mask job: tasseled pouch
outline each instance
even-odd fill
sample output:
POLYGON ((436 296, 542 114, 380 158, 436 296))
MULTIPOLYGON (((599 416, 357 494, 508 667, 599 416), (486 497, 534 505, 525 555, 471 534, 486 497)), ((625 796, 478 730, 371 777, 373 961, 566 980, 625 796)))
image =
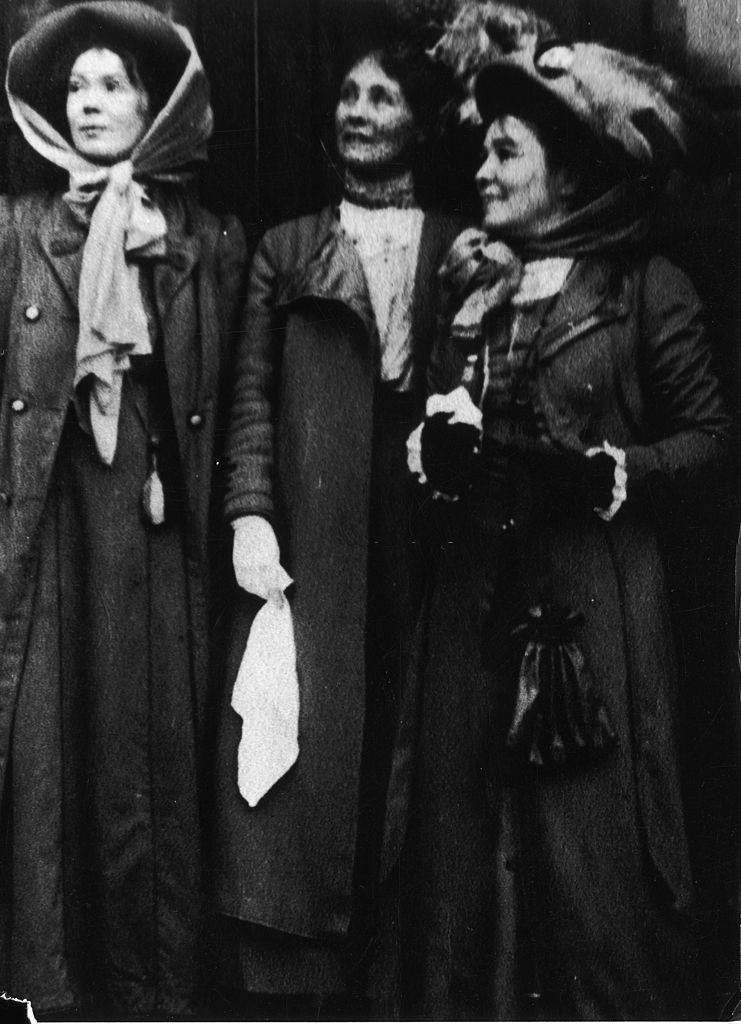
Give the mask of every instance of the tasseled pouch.
POLYGON ((541 770, 556 770, 588 764, 605 756, 615 745, 616 735, 608 710, 598 694, 594 676, 573 633, 584 617, 576 612, 561 612, 550 608, 532 607, 527 620, 513 632, 515 636, 525 636, 526 643, 520 667, 514 713, 507 737, 507 747, 517 759, 541 770))
POLYGON ((153 437, 149 442, 148 448, 149 452, 149 472, 142 489, 142 508, 145 519, 153 526, 161 526, 165 521, 165 496, 162 481, 158 471, 157 456, 159 444, 158 439, 153 437))

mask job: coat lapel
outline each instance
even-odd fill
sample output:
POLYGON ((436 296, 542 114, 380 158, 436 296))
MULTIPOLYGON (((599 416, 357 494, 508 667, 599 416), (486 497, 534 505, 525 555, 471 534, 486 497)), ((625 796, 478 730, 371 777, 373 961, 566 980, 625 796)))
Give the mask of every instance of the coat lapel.
POLYGON ((537 342, 540 363, 548 361, 596 326, 607 323, 625 316, 630 308, 627 293, 615 294, 610 288, 610 263, 599 259, 583 259, 576 262, 557 300, 546 315, 542 323, 537 342))
MULTIPOLYGON (((203 349, 206 339, 198 320, 204 313, 195 297, 196 288, 183 289, 196 271, 203 253, 200 233, 190 228, 182 212, 165 210, 168 222, 167 246, 165 256, 153 264, 154 291, 161 331, 173 414, 182 457, 186 447, 186 420, 189 413, 200 412, 203 399, 203 349)), ((206 368, 213 372, 213 367, 206 368)))
POLYGON ((200 238, 196 235, 185 234, 183 228, 172 227, 168 225, 167 248, 165 256, 154 264, 154 275, 155 295, 160 316, 164 325, 175 297, 180 289, 193 272, 201 253, 200 238))
MULTIPOLYGON (((82 252, 87 233, 86 228, 76 220, 66 203, 61 201, 54 204, 42 220, 38 230, 39 241, 43 251, 75 309, 77 309, 82 252)), ((159 312, 163 323, 175 296, 184 282, 190 275, 200 255, 200 238, 194 234, 186 234, 180 217, 173 217, 172 226, 168 223, 167 249, 164 259, 156 261, 154 273, 155 293, 159 312)))
POLYGON ((82 251, 87 232, 85 227, 75 219, 70 209, 64 201, 60 200, 49 207, 41 221, 38 230, 38 237, 41 249, 61 284, 73 308, 77 310, 82 251))
POLYGON ((366 280, 361 261, 354 247, 341 230, 333 208, 327 208, 320 214, 315 238, 317 243, 307 261, 300 262, 293 274, 289 276, 277 300, 277 306, 286 306, 304 299, 314 299, 341 303, 358 317, 369 335, 377 331, 377 327, 366 280))
POLYGON ((440 221, 426 213, 423 222, 420 238, 415 276, 412 309, 412 334, 415 339, 425 335, 432 327, 432 315, 435 305, 430 301, 434 292, 430 287, 432 278, 440 261, 440 221))
POLYGON ((426 370, 437 329, 436 314, 438 310, 437 298, 438 290, 436 277, 439 268, 461 226, 454 219, 426 212, 422 226, 415 279, 411 321, 414 382, 420 392, 424 391, 426 370))

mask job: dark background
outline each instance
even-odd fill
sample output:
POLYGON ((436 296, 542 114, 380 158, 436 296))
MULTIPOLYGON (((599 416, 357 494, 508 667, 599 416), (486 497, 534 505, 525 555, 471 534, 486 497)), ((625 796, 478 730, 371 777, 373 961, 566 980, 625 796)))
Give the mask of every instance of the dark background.
MULTIPOLYGON (((240 216, 253 243, 270 224, 322 206, 336 185, 337 172, 320 140, 334 102, 334 85, 342 53, 368 30, 372 21, 390 7, 423 7, 423 0, 370 0, 178 0, 157 3, 191 28, 211 81, 216 127, 202 189, 204 204, 219 213, 231 210, 240 216)), ((709 966, 714 974, 719 1006, 737 985, 737 909, 738 688, 733 607, 733 549, 737 527, 736 473, 716 492, 705 494, 702 509, 689 504, 668 512, 665 525, 678 640, 684 663, 683 711, 688 822, 698 880, 710 907, 721 901, 725 909, 720 919, 711 910, 705 920, 709 966)), ((718 362, 734 413, 739 414, 739 336, 741 325, 741 219, 739 215, 739 169, 720 159, 723 149, 733 151, 741 109, 741 31, 734 21, 735 0, 536 0, 529 6, 553 21, 566 38, 594 39, 660 61, 686 75, 722 115, 724 127, 718 137, 718 161, 703 180, 673 179, 656 232, 655 244, 688 271, 705 302, 718 362)), ((19 137, 3 97, 0 103, 0 191, 18 192, 47 184, 50 173, 19 137)), ((8 49, 35 11, 53 6, 52 0, 0 0, 0 60, 3 76, 8 49)), ((451 207, 458 201, 449 184, 438 199, 451 207)), ((427 0, 427 8, 439 12, 446 0, 427 0)))

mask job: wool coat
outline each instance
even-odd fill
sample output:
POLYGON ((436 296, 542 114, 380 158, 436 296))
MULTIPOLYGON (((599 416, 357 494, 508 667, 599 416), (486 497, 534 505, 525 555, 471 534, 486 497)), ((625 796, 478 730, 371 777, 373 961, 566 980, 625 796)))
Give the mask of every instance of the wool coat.
MULTIPOLYGON (((723 465, 730 431, 697 296, 685 275, 663 258, 631 262, 592 257, 577 261, 561 292, 545 314, 531 321, 528 396, 553 461, 534 463, 523 453, 511 455, 522 483, 515 505, 505 483, 476 482, 459 503, 439 510, 440 553, 421 661, 421 711, 408 851, 410 983, 417 996, 406 1012, 433 1019, 533 1014, 516 998, 518 986, 538 991, 545 1016, 589 1018, 692 1016, 700 1005, 696 952, 691 937, 693 886, 683 808, 678 720, 679 676, 662 548, 662 510, 701 487, 723 465), (565 610, 581 617, 574 634, 616 731, 616 748, 593 763, 549 772, 521 764, 514 770, 504 755, 524 646, 511 633, 532 606, 565 610), (577 456, 607 440, 626 452, 627 500, 610 523, 598 518, 585 490, 568 482, 566 455, 577 456), (527 933, 538 969, 515 978, 522 935, 527 933)), ((431 390, 446 393, 471 377, 465 347, 444 335, 432 359, 431 390)), ((500 423, 483 424, 506 447, 510 422, 506 413, 500 423)), ((484 333, 502 328, 496 311, 483 324, 484 333)))
MULTIPOLYGON (((290 595, 294 619, 300 692, 299 757, 293 768, 251 811, 238 794, 236 755, 239 721, 226 700, 217 769, 214 887, 217 908, 233 917, 300 936, 341 936, 347 931, 352 901, 366 685, 366 619, 374 407, 380 360, 378 334, 362 266, 353 246, 341 231, 334 208, 269 230, 255 253, 237 362, 229 450, 228 517, 258 514, 273 521, 281 549, 281 560, 296 583, 290 595)), ((428 213, 422 227, 412 313, 413 387, 419 409, 423 398, 424 370, 434 334, 433 278, 457 229, 449 219, 428 213)))
MULTIPOLYGON (((0 321, 2 325, 0 377, 0 794, 7 766, 14 708, 28 633, 34 561, 35 541, 65 420, 72 400, 78 327, 77 296, 85 230, 74 218, 59 194, 36 194, 0 200, 0 321)), ((234 217, 220 221, 187 199, 177 200, 186 210, 182 227, 175 230, 172 215, 176 200, 166 192, 160 199, 169 227, 166 256, 154 267, 154 298, 161 322, 171 405, 187 497, 186 551, 192 652, 199 713, 205 708, 208 673, 208 547, 213 525, 212 482, 220 429, 220 400, 229 371, 229 341, 239 307, 246 247, 242 230, 234 217)))

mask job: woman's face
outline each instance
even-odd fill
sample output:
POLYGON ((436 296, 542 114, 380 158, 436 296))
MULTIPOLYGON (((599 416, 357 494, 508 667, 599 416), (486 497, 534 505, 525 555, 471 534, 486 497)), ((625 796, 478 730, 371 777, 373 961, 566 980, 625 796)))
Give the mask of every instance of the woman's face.
POLYGON ((132 83, 120 56, 109 49, 91 49, 81 54, 74 63, 69 78, 66 111, 73 145, 80 154, 94 162, 109 164, 128 157, 149 126, 148 98, 144 90, 132 83))
POLYGON ((358 170, 375 168, 396 162, 402 163, 414 136, 414 121, 413 114, 398 82, 387 75, 373 57, 366 57, 354 65, 344 79, 335 116, 335 126, 339 156, 347 166, 358 170))
POLYGON ((553 173, 549 168, 546 152, 532 124, 514 116, 504 116, 495 119, 487 131, 484 144, 485 160, 476 175, 476 182, 483 206, 483 226, 492 232, 501 231, 509 236, 528 237, 540 235, 555 223, 565 211, 565 173, 553 173))

